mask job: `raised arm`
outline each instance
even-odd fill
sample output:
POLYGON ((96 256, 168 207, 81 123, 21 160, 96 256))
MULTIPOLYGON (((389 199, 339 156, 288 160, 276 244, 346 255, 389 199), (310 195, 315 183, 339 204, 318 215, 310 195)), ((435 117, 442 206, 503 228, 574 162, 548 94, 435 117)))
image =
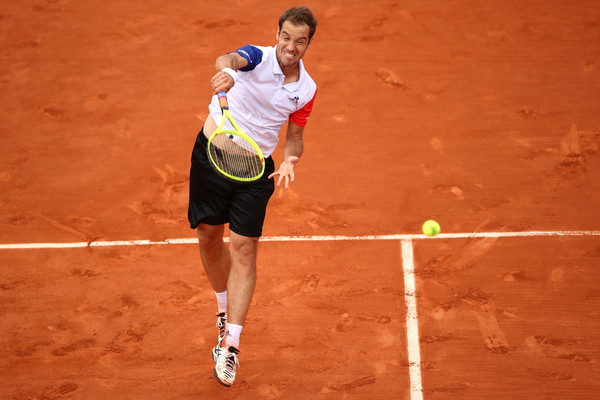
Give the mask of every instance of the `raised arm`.
POLYGON ((217 57, 215 64, 215 68, 217 72, 211 79, 211 85, 215 93, 223 91, 227 92, 235 85, 235 73, 241 68, 245 67, 248 63, 246 59, 237 53, 233 52, 217 57))

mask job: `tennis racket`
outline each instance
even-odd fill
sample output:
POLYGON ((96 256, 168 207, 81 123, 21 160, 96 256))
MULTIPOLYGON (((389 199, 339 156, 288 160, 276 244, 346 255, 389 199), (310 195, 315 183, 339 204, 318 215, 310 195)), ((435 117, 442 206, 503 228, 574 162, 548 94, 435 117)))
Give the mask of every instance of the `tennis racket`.
POLYGON ((209 158, 214 169, 225 177, 237 182, 251 182, 257 180, 264 174, 265 168, 265 162, 263 154, 261 150, 254 140, 247 135, 237 124, 230 113, 225 92, 219 92, 218 97, 222 112, 221 122, 216 130, 210 137, 208 141, 207 148, 209 158), (226 119, 233 129, 225 129, 225 123, 226 119))

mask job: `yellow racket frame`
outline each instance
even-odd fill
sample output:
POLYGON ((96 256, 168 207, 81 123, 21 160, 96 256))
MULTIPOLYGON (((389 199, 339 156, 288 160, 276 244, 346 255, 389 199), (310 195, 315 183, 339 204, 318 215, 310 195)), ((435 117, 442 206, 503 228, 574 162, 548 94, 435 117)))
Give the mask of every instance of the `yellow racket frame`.
POLYGON ((233 118, 229 110, 225 92, 218 93, 219 101, 221 106, 222 114, 221 122, 215 131, 211 135, 208 140, 207 151, 209 158, 213 166, 216 170, 229 179, 239 182, 252 182, 258 180, 264 174, 265 168, 265 161, 262 151, 255 141, 242 130, 233 118), (219 167, 218 163, 213 158, 210 149, 213 139, 222 134, 233 135, 242 138, 256 153, 260 158, 262 167, 260 173, 252 177, 239 177, 231 174, 219 167), (224 125, 226 118, 235 130, 223 129, 224 125))

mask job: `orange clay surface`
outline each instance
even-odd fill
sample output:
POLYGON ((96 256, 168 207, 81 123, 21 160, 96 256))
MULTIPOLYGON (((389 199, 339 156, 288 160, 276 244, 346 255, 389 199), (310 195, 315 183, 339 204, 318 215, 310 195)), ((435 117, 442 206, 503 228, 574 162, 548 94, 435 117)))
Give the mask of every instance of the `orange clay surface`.
MULTIPOLYGON (((291 190, 277 190, 269 205, 264 236, 418 234, 425 219, 437 219, 445 233, 597 230, 600 226, 600 2, 593 0, 322 1, 308 1, 320 23, 304 61, 320 90, 305 135, 305 150, 291 190)), ((216 302, 194 244, 64 249, 0 249, 0 399, 410 399, 406 313, 400 240, 264 242, 260 245, 257 287, 242 338, 237 383, 231 388, 220 387, 212 376, 216 302)), ((0 243, 56 243, 143 239, 194 238, 186 219, 189 161, 193 143, 206 115, 215 57, 245 44, 274 45, 279 14, 291 4, 270 0, 206 1, 124 1, 22 0, 0 4, 0 243)), ((600 390, 600 236, 573 236, 413 240, 423 399, 596 399, 600 390)), ((274 158, 281 162, 281 146, 274 158)))

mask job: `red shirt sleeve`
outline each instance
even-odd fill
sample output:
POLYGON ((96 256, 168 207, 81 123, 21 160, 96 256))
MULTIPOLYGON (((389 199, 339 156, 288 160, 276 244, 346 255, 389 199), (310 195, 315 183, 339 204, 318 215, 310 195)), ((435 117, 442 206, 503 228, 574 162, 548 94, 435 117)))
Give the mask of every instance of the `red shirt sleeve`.
POLYGON ((304 107, 296 111, 290 115, 290 121, 294 123, 299 126, 304 127, 307 123, 309 117, 312 110, 315 98, 316 98, 317 90, 315 90, 313 97, 304 107))

